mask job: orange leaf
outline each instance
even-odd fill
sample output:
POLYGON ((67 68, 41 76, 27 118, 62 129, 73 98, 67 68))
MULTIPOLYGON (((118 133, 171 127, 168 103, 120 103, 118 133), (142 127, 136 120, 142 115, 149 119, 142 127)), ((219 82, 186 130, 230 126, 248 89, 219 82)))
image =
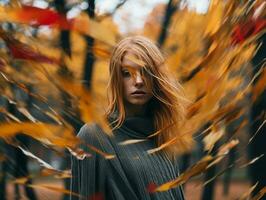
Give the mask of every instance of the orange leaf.
POLYGON ((57 25, 62 29, 68 29, 72 26, 71 25, 70 21, 67 21, 66 17, 63 15, 53 10, 49 9, 45 9, 24 5, 22 7, 15 10, 11 12, 11 16, 16 20, 23 23, 26 23, 33 26, 48 25, 57 25))
POLYGON ((209 163, 209 162, 213 160, 213 157, 211 156, 205 156, 191 168, 187 170, 174 180, 161 185, 158 187, 157 187, 155 191, 159 191, 161 192, 166 191, 172 188, 179 186, 179 185, 184 183, 192 177, 197 175, 205 171, 206 170, 209 163))

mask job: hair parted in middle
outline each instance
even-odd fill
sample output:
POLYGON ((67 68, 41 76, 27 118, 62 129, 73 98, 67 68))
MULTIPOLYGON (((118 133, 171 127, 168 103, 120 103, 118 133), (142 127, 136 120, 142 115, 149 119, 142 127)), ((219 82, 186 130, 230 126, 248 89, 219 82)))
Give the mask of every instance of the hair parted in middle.
POLYGON ((183 88, 173 76, 169 72, 165 64, 165 58, 157 46, 150 40, 142 36, 131 36, 120 41, 115 47, 112 53, 109 66, 110 77, 108 87, 108 106, 106 116, 109 117, 116 111, 118 115, 115 121, 115 128, 119 127, 125 119, 125 111, 123 95, 123 84, 121 70, 122 60, 127 52, 133 53, 144 65, 142 66, 147 73, 146 74, 144 82, 152 88, 153 97, 149 103, 150 111, 152 111, 153 122, 156 131, 153 135, 156 139, 158 148, 164 149, 171 155, 183 152, 191 148, 192 141, 192 137, 188 135, 180 135, 180 126, 186 118, 186 108, 189 102, 185 97, 183 88))

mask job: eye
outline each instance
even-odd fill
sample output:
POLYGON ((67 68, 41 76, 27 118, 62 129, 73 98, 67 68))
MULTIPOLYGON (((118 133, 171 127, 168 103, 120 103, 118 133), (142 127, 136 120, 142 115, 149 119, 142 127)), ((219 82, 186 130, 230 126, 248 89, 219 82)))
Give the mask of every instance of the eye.
POLYGON ((130 77, 131 75, 129 71, 127 70, 122 70, 122 76, 125 77, 130 77))
POLYGON ((151 73, 150 69, 146 68, 142 68, 141 73, 144 77, 148 77, 151 76, 151 73))

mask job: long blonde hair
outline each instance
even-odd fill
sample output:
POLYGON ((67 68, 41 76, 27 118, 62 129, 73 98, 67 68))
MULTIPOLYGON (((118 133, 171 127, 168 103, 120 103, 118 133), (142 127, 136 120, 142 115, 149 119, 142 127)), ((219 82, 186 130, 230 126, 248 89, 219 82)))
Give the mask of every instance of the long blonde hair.
POLYGON ((158 147, 165 147, 164 150, 172 155, 180 152, 189 149, 191 144, 187 139, 189 137, 179 134, 180 126, 184 121, 186 117, 186 109, 187 99, 185 98, 183 90, 181 86, 170 74, 165 65, 165 59, 158 47, 147 38, 140 36, 131 36, 120 41, 115 47, 111 56, 109 68, 110 78, 108 86, 109 95, 108 96, 109 104, 106 115, 108 118, 115 112, 119 113, 116 119, 116 124, 115 128, 119 127, 123 122, 125 118, 125 111, 123 97, 123 87, 121 71, 121 66, 123 57, 129 50, 146 64, 143 67, 147 70, 149 75, 147 82, 151 84, 152 88, 153 98, 152 106, 154 126, 156 130, 155 134, 152 135, 156 138, 158 147), (169 145, 165 144, 169 143, 169 145))

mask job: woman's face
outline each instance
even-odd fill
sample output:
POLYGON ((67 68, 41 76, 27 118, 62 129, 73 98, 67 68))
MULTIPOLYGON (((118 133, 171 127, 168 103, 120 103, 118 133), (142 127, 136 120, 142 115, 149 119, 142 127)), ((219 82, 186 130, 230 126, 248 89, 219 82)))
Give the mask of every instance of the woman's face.
POLYGON ((144 68, 137 62, 133 62, 138 60, 136 57, 133 53, 127 52, 124 57, 122 61, 121 71, 122 75, 123 89, 124 100, 131 104, 136 105, 143 106, 153 97, 151 87, 147 87, 147 86, 144 81, 142 72, 144 68))

